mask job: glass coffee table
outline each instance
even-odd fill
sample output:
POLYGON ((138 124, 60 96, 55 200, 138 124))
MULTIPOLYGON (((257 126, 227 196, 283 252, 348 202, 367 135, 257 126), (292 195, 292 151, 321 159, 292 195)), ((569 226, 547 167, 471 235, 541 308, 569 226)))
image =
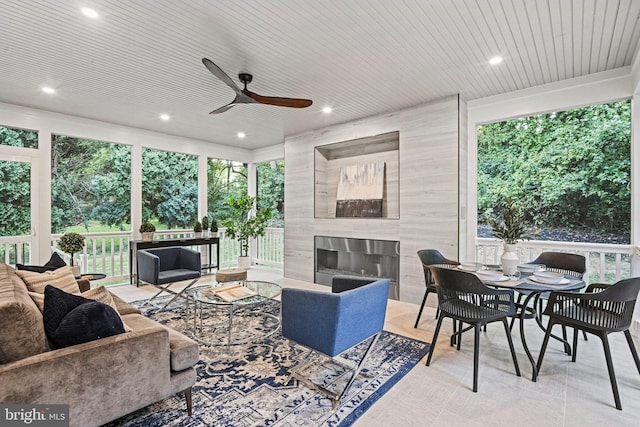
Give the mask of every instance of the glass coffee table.
POLYGON ((259 281, 241 281, 220 283, 187 291, 189 296, 187 305, 193 302, 193 328, 192 332, 195 339, 209 345, 239 345, 262 340, 276 333, 280 327, 280 316, 269 312, 263 307, 280 295, 282 290, 281 286, 273 282, 259 281))

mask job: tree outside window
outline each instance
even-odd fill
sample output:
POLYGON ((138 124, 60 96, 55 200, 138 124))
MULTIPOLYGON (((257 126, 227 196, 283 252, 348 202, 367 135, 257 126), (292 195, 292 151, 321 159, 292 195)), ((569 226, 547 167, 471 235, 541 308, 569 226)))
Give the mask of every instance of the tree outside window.
POLYGON ((478 126, 478 237, 490 237, 489 219, 497 216, 501 201, 510 198, 524 211, 527 220, 539 230, 536 240, 573 241, 628 244, 630 240, 631 218, 630 101, 622 101, 571 110, 538 115, 478 126))
POLYGON ((143 222, 148 220, 156 225, 157 229, 183 229, 192 228, 197 218, 197 211, 198 193, 197 182, 198 166, 197 157, 193 155, 150 149, 144 149, 142 153, 143 176, 142 177, 143 222))
POLYGON ((125 145, 59 135, 52 135, 51 181, 52 189, 52 204, 51 209, 53 233, 73 232, 130 231, 130 221, 131 148, 125 145))

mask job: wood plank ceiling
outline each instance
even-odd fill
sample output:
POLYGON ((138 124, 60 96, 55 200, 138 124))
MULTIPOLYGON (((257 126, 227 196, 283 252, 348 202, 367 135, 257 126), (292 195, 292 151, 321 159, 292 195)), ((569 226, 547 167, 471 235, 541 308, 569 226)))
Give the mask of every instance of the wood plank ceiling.
POLYGON ((632 65, 640 35, 640 0, 323 0, 191 0, 187 2, 166 0, 87 0, 0 0, 0 101, 250 149, 281 143, 284 137, 333 124, 405 108, 458 93, 466 100, 479 98, 632 65), (303 110, 259 105, 240 105, 219 116, 207 113, 233 100, 233 92, 204 68, 200 58, 207 56, 236 80, 238 72, 251 72, 255 78, 249 89, 260 94, 314 99, 314 106, 303 110), (90 20, 80 13, 80 6, 93 7, 100 18, 90 20), (501 54, 505 62, 493 67, 487 63, 490 57, 501 54), (46 95, 39 91, 44 84, 56 88, 56 95, 46 95), (334 107, 334 113, 324 116, 320 111, 325 104, 334 107), (172 120, 163 122, 158 114, 168 113, 172 120), (240 141, 235 135, 242 130, 248 136, 240 141))

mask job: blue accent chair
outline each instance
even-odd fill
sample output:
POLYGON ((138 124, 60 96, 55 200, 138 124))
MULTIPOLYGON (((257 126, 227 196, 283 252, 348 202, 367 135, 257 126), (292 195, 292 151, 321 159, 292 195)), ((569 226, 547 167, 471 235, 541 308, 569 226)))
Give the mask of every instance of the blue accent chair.
POLYGON ((388 279, 376 280, 335 277, 332 282, 332 293, 291 288, 283 288, 281 297, 282 308, 282 335, 310 350, 302 362, 291 371, 291 376, 310 386, 320 389, 332 399, 334 408, 353 383, 374 346, 384 325, 390 283, 388 279), (314 351, 333 358, 348 349, 370 339, 369 346, 353 370, 350 377, 342 391, 330 391, 302 376, 299 371, 304 367, 314 351))
POLYGON ((181 298, 188 299, 185 292, 197 282, 201 276, 201 254, 198 252, 185 247, 168 247, 164 248, 139 250, 137 254, 138 271, 139 279, 161 290, 147 301, 145 305, 149 304, 153 300, 164 292, 175 295, 172 299, 160 308, 159 312, 163 310, 177 298, 181 298), (189 280, 193 280, 184 288, 179 293, 169 288, 176 282, 189 280))

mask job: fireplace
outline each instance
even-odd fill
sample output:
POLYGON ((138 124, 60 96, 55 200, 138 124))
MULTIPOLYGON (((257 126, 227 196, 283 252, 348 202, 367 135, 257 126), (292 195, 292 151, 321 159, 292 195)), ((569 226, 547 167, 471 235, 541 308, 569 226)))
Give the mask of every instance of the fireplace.
POLYGON ((315 283, 331 286, 332 277, 338 275, 345 276, 379 278, 389 278, 391 283, 390 298, 399 299, 399 242, 382 240, 345 238, 322 236, 315 236, 315 283))

